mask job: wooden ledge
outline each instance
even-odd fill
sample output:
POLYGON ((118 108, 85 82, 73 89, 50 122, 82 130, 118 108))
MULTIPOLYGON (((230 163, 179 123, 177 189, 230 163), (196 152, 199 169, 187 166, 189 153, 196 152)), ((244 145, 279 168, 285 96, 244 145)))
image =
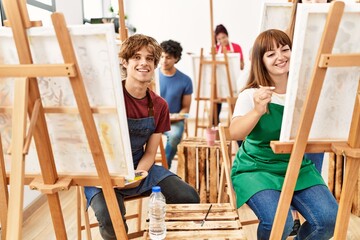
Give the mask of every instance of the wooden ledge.
MULTIPOLYGON (((71 174, 61 174, 59 175, 59 179, 71 179, 71 186, 101 186, 101 182, 99 177, 97 176, 87 176, 75 175, 75 173, 71 174)), ((122 176, 110 176, 112 184, 114 187, 118 187, 120 188, 125 186, 125 178, 122 176)), ((24 179, 24 185, 31 185, 34 181, 36 178, 40 178, 42 183, 42 178, 40 174, 25 174, 24 179)), ((7 184, 9 184, 10 180, 10 174, 8 173, 6 174, 7 180, 7 184)))
POLYGON ((348 143, 344 142, 342 143, 334 143, 331 145, 333 152, 337 155, 345 155, 346 157, 359 158, 360 158, 360 148, 353 148, 348 145, 348 143))
MULTIPOLYGON (((305 151, 307 153, 333 152, 332 145, 332 144, 336 143, 343 144, 347 142, 343 140, 326 140, 322 141, 318 140, 319 141, 308 141, 305 151)), ((283 153, 291 153, 294 145, 294 141, 290 142, 270 141, 270 145, 274 153, 280 154, 283 153)))
POLYGON ((31 190, 38 190, 44 194, 53 194, 57 192, 67 190, 70 188, 72 180, 71 178, 59 178, 57 182, 53 184, 44 184, 43 181, 42 176, 38 176, 34 178, 34 179, 30 184, 29 186, 31 190))

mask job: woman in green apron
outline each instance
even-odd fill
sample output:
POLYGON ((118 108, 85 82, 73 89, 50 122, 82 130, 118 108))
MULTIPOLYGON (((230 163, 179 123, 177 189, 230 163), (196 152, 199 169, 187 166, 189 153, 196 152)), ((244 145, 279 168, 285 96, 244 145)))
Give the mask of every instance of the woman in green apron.
MULTIPOLYGON (((233 139, 245 139, 236 156, 232 167, 231 176, 237 199, 237 208, 247 203, 257 216, 260 221, 257 233, 258 239, 269 239, 288 163, 290 158, 290 154, 275 154, 270 147, 270 141, 279 139, 281 127, 287 83, 291 52, 291 41, 285 33, 279 30, 271 29, 260 34, 255 41, 252 51, 252 63, 248 83, 238 97, 230 127, 230 132, 233 139)), ((305 157, 302 163, 293 198, 291 204, 306 220, 295 239, 329 239, 333 234, 338 206, 336 202, 313 163, 305 157)), ((289 210, 282 238, 286 239, 292 230, 293 220, 289 210)))

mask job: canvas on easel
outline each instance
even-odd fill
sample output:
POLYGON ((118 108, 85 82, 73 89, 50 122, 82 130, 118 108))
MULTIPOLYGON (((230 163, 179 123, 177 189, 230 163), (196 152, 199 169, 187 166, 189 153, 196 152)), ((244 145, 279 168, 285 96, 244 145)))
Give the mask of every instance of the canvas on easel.
MULTIPOLYGON (((126 117, 121 82, 119 63, 116 52, 115 37, 112 25, 108 24, 95 25, 71 26, 69 29, 91 106, 98 112, 94 114, 97 129, 107 161, 107 165, 111 175, 124 176, 130 179, 134 177, 134 169, 132 159, 129 137, 127 121, 123 121, 126 117)), ((70 83, 66 77, 41 77, 37 79, 40 90, 42 102, 46 116, 57 169, 59 174, 73 174, 95 175, 96 171, 81 120, 77 111, 76 103, 70 83), (60 114, 55 112, 62 109, 68 113, 60 114)), ((28 33, 30 40, 30 46, 35 64, 54 64, 63 62, 58 42, 53 28, 49 27, 31 28, 28 33)), ((14 64, 18 63, 16 51, 10 28, 2 27, 0 31, 0 64, 14 64)), ((13 78, 8 78, 0 82, 0 106, 10 108, 13 104, 13 78)), ((2 134, 3 152, 8 152, 11 141, 11 113, 1 113, 0 130, 2 134)), ((33 144, 27 157, 26 166, 26 174, 38 174, 40 171, 35 148, 33 144)), ((5 155, 5 160, 8 172, 10 169, 10 161, 11 155, 5 155)))
MULTIPOLYGON (((239 83, 238 80, 240 76, 240 55, 237 53, 227 53, 228 62, 229 66, 231 83, 232 87, 232 95, 237 96, 239 89, 238 85, 243 85, 243 83, 239 83)), ((226 98, 230 95, 230 91, 227 80, 226 66, 218 64, 216 69, 217 89, 217 97, 222 98, 226 98)), ((211 65, 203 65, 201 84, 200 93, 199 97, 204 98, 210 98, 211 92, 211 76, 212 72, 211 65)), ((200 57, 199 55, 192 55, 193 79, 198 79, 199 75, 200 57)), ((224 61, 224 54, 216 54, 216 61, 224 61)), ((204 55, 204 61, 211 61, 211 55, 204 55)), ((197 92, 197 82, 194 82, 194 88, 197 92)))
MULTIPOLYGON (((195 101, 197 101, 196 105, 195 128, 195 136, 197 136, 198 128, 211 128, 218 125, 219 119, 215 114, 217 114, 218 103, 225 102, 228 97, 233 98, 233 94, 234 88, 232 82, 237 79, 231 79, 230 67, 228 54, 225 47, 221 59, 221 60, 216 56, 215 35, 213 29, 213 1, 209 0, 210 10, 211 45, 211 51, 210 56, 205 56, 203 48, 201 49, 198 64, 198 76, 194 76, 197 80, 195 101), (203 113, 208 112, 207 123, 205 117, 202 120, 202 124, 199 124, 200 101, 203 101, 204 105, 203 113), (224 66, 223 71, 224 75, 218 77, 217 71, 220 66, 224 66), (210 105, 209 110, 206 109, 207 103, 210 105), (219 94, 226 94, 227 91, 227 96, 219 96, 219 94), (204 72, 208 72, 209 74, 204 76, 204 72), (202 98, 202 94, 208 95, 202 98), (201 82, 206 80, 205 84, 201 82), (227 84, 227 90, 225 86, 227 84), (201 90, 206 89, 208 90, 201 90)), ((197 73, 195 69, 193 73, 197 73)))
MULTIPOLYGON (((6 226, 6 239, 21 239, 22 214, 24 185, 29 184, 32 189, 36 189, 46 194, 57 239, 66 239, 66 231, 58 192, 74 185, 87 186, 101 186, 114 228, 117 239, 127 239, 124 226, 113 187, 125 187, 124 176, 110 176, 106 157, 114 153, 111 148, 111 135, 106 131, 113 130, 110 125, 119 123, 121 119, 117 119, 120 115, 124 116, 124 107, 116 108, 121 103, 121 99, 114 97, 115 107, 109 102, 101 102, 103 106, 90 106, 94 104, 98 104, 96 96, 88 97, 91 93, 91 88, 86 88, 82 74, 86 75, 95 69, 89 68, 81 69, 78 59, 83 54, 83 62, 91 59, 91 52, 85 49, 94 47, 82 38, 80 42, 86 45, 79 44, 80 54, 76 52, 72 37, 65 21, 63 14, 57 13, 52 14, 53 28, 60 51, 58 52, 63 60, 54 64, 46 62, 56 56, 50 55, 48 59, 41 50, 38 58, 33 57, 33 48, 29 42, 35 42, 30 36, 34 26, 41 26, 41 22, 30 21, 27 13, 26 2, 21 0, 15 1, 3 0, 8 19, 7 26, 11 27, 16 49, 16 53, 7 58, 12 59, 18 57, 18 61, 13 64, 9 64, 9 60, 2 60, 6 63, 0 65, 1 70, 0 75, 10 81, 8 77, 13 77, 13 91, 6 92, 13 97, 13 102, 7 102, 0 112, 11 113, 12 118, 11 139, 7 152, 11 154, 11 167, 9 179, 10 191, 7 219, 6 226), (75 149, 83 153, 87 151, 92 153, 88 157, 92 158, 97 173, 92 176, 89 172, 70 174, 69 169, 64 171, 65 175, 58 174, 52 145, 55 137, 60 136, 61 143, 73 140, 78 143, 77 128, 72 132, 66 129, 69 133, 76 133, 65 137, 59 133, 55 136, 51 135, 48 126, 49 116, 76 115, 80 116, 89 149, 75 149), (25 169, 25 161, 31 148, 30 143, 33 138, 40 167, 40 174, 27 176, 25 169), (114 115, 118 122, 110 124, 98 130, 104 119, 94 120, 96 114, 114 115), (72 86, 62 93, 63 81, 69 81, 72 86), (38 60, 43 58, 47 59, 42 64, 34 64, 34 59, 38 60), (45 101, 42 95, 55 101, 58 105, 45 101), (74 94, 74 100, 64 98, 70 92, 74 94), (47 77, 54 77, 52 84, 46 81, 47 77), (45 85, 50 87, 41 88, 40 78, 45 85), (61 101, 65 106, 59 104, 59 98, 66 101, 61 101), (108 145, 108 149, 103 151, 104 144, 108 145), (102 132, 104 140, 100 140, 102 132)), ((117 56, 113 37, 105 38, 108 53, 101 51, 95 54, 99 62, 109 60, 108 64, 113 61, 116 70, 119 66, 116 64, 117 56)), ((84 37, 99 41, 104 41, 102 34, 94 34, 84 37)), ((67 118, 61 118, 51 130, 58 129, 61 124, 66 125, 67 118)), ((113 81, 113 90, 118 91, 121 87, 120 78, 113 81)), ((41 47, 51 52, 53 48, 47 49, 46 40, 49 36, 44 36, 41 47)), ((106 67, 96 77, 108 75, 106 67)), ((130 139, 120 135, 121 140, 129 145, 130 139)), ((134 176, 133 168, 129 167, 127 174, 134 176)), ((97 80, 92 79, 88 84, 94 84, 97 80)), ((96 87, 107 86, 104 82, 96 87)), ((125 162, 132 164, 130 159, 125 159, 125 162)), ((10 84, 5 87, 5 93, 10 84)), ((120 124, 119 128, 127 126, 120 124)), ((68 151, 64 148, 59 148, 63 151, 68 151)), ((1 164, 3 168, 5 164, 1 164)))
POLYGON ((277 29, 285 31, 287 28, 291 18, 292 5, 294 4, 287 2, 277 2, 267 1, 263 3, 262 8, 262 12, 259 30, 259 33, 269 29, 277 29))
MULTIPOLYGON (((292 60, 314 54, 313 65, 301 70, 292 61, 290 65, 287 94, 287 98, 293 98, 293 102, 286 102, 284 112, 282 130, 291 136, 288 126, 296 120, 299 122, 298 126, 292 125, 296 130, 293 145, 289 148, 289 141, 282 145, 285 147, 281 150, 282 141, 271 143, 274 152, 279 153, 291 152, 291 156, 281 193, 279 204, 275 217, 270 239, 280 239, 282 234, 287 212, 289 208, 304 153, 311 149, 309 140, 318 137, 325 138, 324 142, 317 142, 317 148, 312 152, 332 151, 337 155, 343 155, 347 158, 345 171, 334 235, 335 240, 346 238, 346 231, 348 227, 352 200, 355 193, 355 188, 360 166, 360 124, 359 83, 360 51, 357 40, 343 37, 350 32, 359 33, 359 25, 354 23, 360 16, 360 4, 345 4, 339 1, 334 1, 324 9, 325 5, 315 4, 299 6, 296 18, 294 41, 292 52, 292 60), (288 110, 290 105, 301 110, 298 118, 286 119, 286 115, 293 112, 288 110), (347 90, 352 99, 345 97, 334 102, 332 98, 336 98, 339 93, 339 88, 343 91, 347 90), (311 75, 302 77, 297 81, 291 78, 292 74, 298 75, 302 71, 311 72, 311 75), (305 85, 305 92, 299 92, 292 84, 305 85), (310 31, 307 36, 311 41, 300 37, 300 31, 310 31), (339 77, 332 69, 347 69, 339 77), (324 108, 328 111, 335 111, 337 115, 331 115, 327 112, 323 113, 324 108), (328 82, 328 75, 335 75, 335 80, 328 82), (339 105, 349 111, 341 113, 341 109, 335 108, 339 105), (323 129, 321 133, 314 130, 314 126, 323 129), (311 50, 304 50, 303 45, 311 46, 311 50), (314 51, 314 44, 318 46, 318 51, 314 51), (278 148, 276 152, 273 147, 278 144, 278 148), (322 123, 317 123, 316 118, 320 119, 322 123), (306 25, 304 25, 303 19, 306 19, 306 25), (347 126, 339 126, 340 123, 347 126), (341 137, 344 141, 338 141, 341 137), (327 99, 322 100, 326 95, 327 99), (300 55, 296 56, 297 51, 300 55)), ((302 62, 312 61, 308 59, 302 59, 302 62)))
MULTIPOLYGON (((290 66, 283 122, 280 141, 289 141, 294 139, 299 127, 300 117, 301 110, 304 104, 306 95, 311 78, 311 74, 316 58, 316 51, 319 47, 323 30, 325 26, 326 18, 329 8, 329 4, 299 4, 296 19, 292 56, 290 66)), ((331 68, 327 71, 311 129, 309 139, 346 139, 348 135, 352 115, 350 114, 353 110, 355 102, 353 100, 357 93, 357 88, 360 75, 359 67, 351 67, 331 68)), ((359 4, 350 4, 346 6, 335 42, 333 52, 338 54, 342 53, 351 54, 360 52, 360 23, 359 4)))

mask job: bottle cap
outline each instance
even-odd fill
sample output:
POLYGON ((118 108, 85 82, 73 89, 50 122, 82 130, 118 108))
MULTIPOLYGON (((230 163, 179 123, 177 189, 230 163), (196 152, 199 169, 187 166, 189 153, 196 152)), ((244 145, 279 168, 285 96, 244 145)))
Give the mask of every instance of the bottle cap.
POLYGON ((152 192, 160 192, 161 190, 160 186, 156 186, 152 187, 152 192))

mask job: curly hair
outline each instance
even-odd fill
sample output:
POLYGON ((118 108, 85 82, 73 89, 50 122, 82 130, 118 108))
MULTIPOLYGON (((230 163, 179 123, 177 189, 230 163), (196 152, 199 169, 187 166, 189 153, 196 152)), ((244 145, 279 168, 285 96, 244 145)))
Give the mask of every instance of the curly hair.
POLYGON ((168 41, 163 41, 160 45, 163 51, 164 52, 174 57, 175 58, 177 58, 177 62, 181 59, 182 53, 183 48, 181 47, 180 43, 173 40, 166 40, 168 41))
MULTIPOLYGON (((154 63, 156 68, 158 64, 160 59, 162 50, 158 42, 153 38, 152 37, 141 34, 136 34, 132 36, 131 36, 124 41, 121 46, 119 56, 122 60, 128 62, 128 60, 136 54, 142 47, 146 47, 148 51, 152 53, 154 57, 154 63)), ((126 70, 123 66, 122 69, 123 71, 127 71, 126 70)))

